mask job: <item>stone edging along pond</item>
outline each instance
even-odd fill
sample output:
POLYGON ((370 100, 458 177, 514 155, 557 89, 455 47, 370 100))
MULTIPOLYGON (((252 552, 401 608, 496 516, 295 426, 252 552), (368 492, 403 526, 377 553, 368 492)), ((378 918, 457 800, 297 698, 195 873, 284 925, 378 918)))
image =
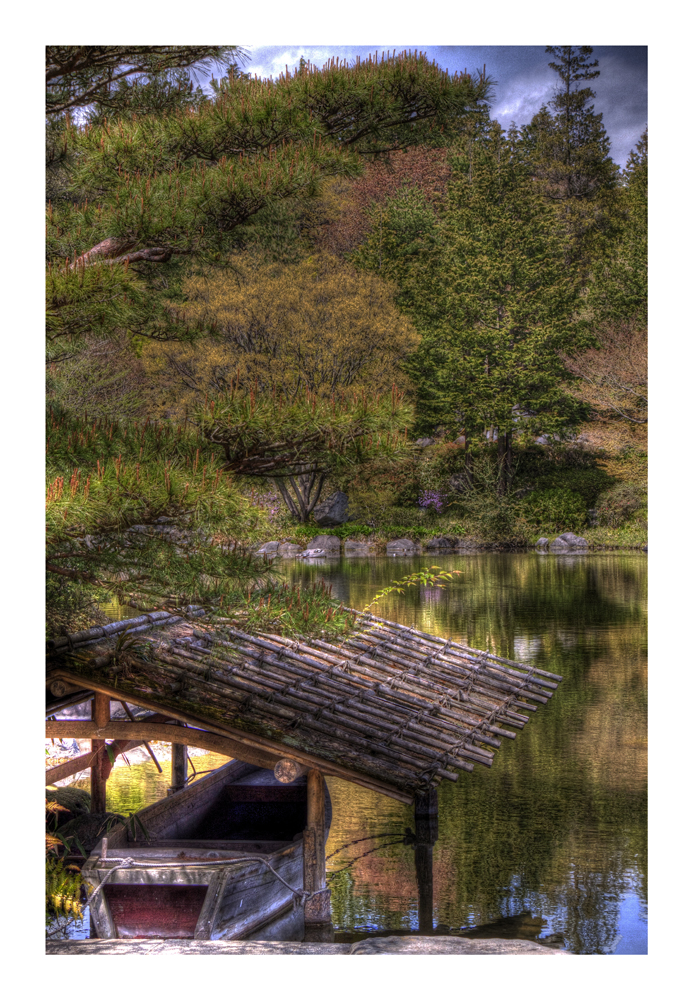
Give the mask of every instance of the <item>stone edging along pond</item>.
POLYGON ((544 553, 565 554, 599 550, 620 549, 647 551, 647 545, 628 547, 618 546, 592 545, 584 538, 568 531, 553 539, 541 538, 533 545, 525 545, 510 541, 488 542, 462 539, 454 536, 441 536, 422 542, 404 537, 383 543, 370 540, 359 541, 351 539, 343 541, 336 535, 319 534, 303 545, 285 541, 273 540, 252 547, 257 554, 272 558, 309 558, 389 555, 394 556, 413 556, 425 553, 448 554, 467 552, 536 550, 544 553))

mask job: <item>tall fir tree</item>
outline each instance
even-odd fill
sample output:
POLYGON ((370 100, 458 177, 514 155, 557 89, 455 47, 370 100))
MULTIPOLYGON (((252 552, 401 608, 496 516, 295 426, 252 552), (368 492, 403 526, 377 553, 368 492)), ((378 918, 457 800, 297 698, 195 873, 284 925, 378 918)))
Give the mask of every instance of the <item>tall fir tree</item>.
POLYGON ((603 115, 594 112, 595 91, 583 84, 599 77, 598 60, 590 60, 593 51, 591 46, 548 46, 545 51, 556 59, 548 64, 559 76, 561 84, 549 104, 544 106, 522 130, 525 147, 534 169, 534 175, 545 197, 555 205, 557 218, 570 237, 566 247, 566 264, 579 266, 582 280, 585 284, 591 263, 598 255, 613 226, 618 169, 610 156, 610 144, 603 122, 603 115))
POLYGON ((462 424, 467 447, 475 441, 498 440, 498 492, 507 493, 512 476, 513 440, 520 430, 527 433, 559 433, 576 424, 582 409, 563 387, 568 376, 558 354, 589 342, 573 320, 580 284, 565 266, 566 232, 555 224, 554 207, 543 198, 535 182, 520 133, 512 128, 506 136, 497 123, 482 115, 457 142, 451 157, 451 178, 446 206, 439 226, 412 215, 412 204, 392 199, 382 228, 374 225, 367 243, 355 257, 362 265, 380 269, 400 282, 400 304, 411 316, 423 339, 407 366, 417 386, 419 413, 430 427, 440 423, 457 432, 462 424), (383 252, 388 257, 384 267, 380 264, 383 252), (408 226, 410 238, 401 239, 408 226))

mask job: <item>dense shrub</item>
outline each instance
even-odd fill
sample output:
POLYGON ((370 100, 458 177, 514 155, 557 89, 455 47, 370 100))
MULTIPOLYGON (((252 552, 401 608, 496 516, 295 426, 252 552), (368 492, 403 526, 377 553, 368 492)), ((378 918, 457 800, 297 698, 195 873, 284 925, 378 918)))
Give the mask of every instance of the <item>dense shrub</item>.
POLYGON ((642 488, 634 483, 621 483, 601 497, 596 507, 597 525, 604 527, 616 528, 621 526, 632 519, 634 515, 643 510, 644 506, 644 497, 642 488))
POLYGON ((584 527, 587 519, 587 508, 584 498, 572 490, 565 488, 550 488, 533 492, 522 501, 528 523, 536 530, 561 531, 578 531, 584 527))

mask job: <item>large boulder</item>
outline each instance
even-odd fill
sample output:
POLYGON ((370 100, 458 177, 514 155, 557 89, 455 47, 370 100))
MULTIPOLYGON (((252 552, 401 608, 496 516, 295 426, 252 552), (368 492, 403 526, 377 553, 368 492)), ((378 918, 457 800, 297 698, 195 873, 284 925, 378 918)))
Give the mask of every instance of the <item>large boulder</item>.
POLYGON ((280 542, 279 541, 270 541, 265 543, 257 549, 257 555, 276 556, 278 553, 280 542))
POLYGON ((313 511, 313 518, 318 525, 327 527, 339 525, 348 521, 348 498, 346 494, 341 491, 337 490, 324 501, 316 506, 313 511))
POLYGON ((351 539, 345 540, 344 555, 348 557, 371 555, 376 555, 376 550, 375 543, 368 541, 358 541, 351 539))
POLYGON ((588 541, 583 537, 577 535, 571 532, 567 532, 557 537, 569 544, 572 548, 588 548, 588 541))
POLYGON ((323 548, 327 554, 334 554, 339 555, 341 547, 341 542, 338 536, 325 534, 320 534, 311 539, 309 546, 311 548, 323 548))
POLYGON ((284 558, 290 558, 298 556, 303 550, 303 546, 296 544, 287 542, 283 542, 278 546, 277 555, 284 558))
POLYGON ((436 549, 434 550, 453 548, 460 540, 451 536, 440 536, 427 540, 424 544, 425 549, 436 549))
POLYGON ((418 550, 418 546, 412 540, 405 538, 400 538, 387 543, 385 552, 389 555, 404 555, 408 556, 417 554, 418 550))
POLYGON ((571 532, 567 532, 559 536, 552 541, 549 546, 549 551, 554 552, 567 552, 579 549, 587 549, 588 543, 586 539, 571 532))
POLYGON ((549 545, 550 540, 546 537, 540 537, 536 543, 536 549, 546 549, 549 545))

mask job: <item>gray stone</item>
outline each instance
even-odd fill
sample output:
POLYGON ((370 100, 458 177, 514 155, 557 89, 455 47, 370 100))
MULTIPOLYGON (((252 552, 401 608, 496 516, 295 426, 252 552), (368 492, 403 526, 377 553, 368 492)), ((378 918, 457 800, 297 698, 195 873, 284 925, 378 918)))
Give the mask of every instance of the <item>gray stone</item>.
POLYGON ((324 501, 316 505, 313 511, 313 518, 318 525, 327 527, 338 525, 344 523, 348 520, 348 498, 346 494, 338 490, 332 494, 324 501))
POLYGON ((566 532, 556 538, 550 543, 549 548, 550 552, 567 552, 579 549, 587 549, 588 543, 586 539, 571 532, 566 532))
POLYGON ((295 557, 303 551, 303 546, 296 544, 287 542, 283 542, 278 546, 277 554, 281 557, 295 557))
POLYGON ((376 554, 376 548, 375 543, 367 541, 358 541, 350 539, 345 541, 344 552, 344 556, 351 556, 372 555, 376 554))
POLYGON ((427 447, 434 444, 434 438, 424 437, 425 438, 420 438, 415 441, 415 445, 422 447, 427 447))
POLYGON ((277 555, 280 544, 280 541, 270 541, 263 544, 257 551, 257 555, 277 555))
POLYGON ((322 548, 309 548, 299 553, 298 558, 317 558, 324 557, 327 555, 326 551, 322 548))
POLYGON ((349 951, 349 955, 407 954, 464 955, 505 954, 552 955, 566 955, 567 953, 524 940, 492 938, 486 939, 472 939, 454 936, 435 935, 430 937, 418 936, 414 937, 404 936, 372 937, 354 943, 349 951))
POLYGON ((428 549, 453 548, 458 543, 459 539, 451 536, 440 536, 429 540, 424 543, 424 547, 428 549))
POLYGON ((316 942, 245 940, 223 941, 184 939, 101 939, 46 941, 46 955, 160 955, 269 954, 328 955, 429 954, 479 955, 490 954, 568 956, 567 952, 543 946, 532 941, 494 938, 478 940, 461 937, 437 935, 429 937, 417 936, 394 936, 369 938, 353 943, 322 943, 316 942))
POLYGON ((542 537, 537 540, 536 545, 537 548, 544 548, 548 547, 549 543, 549 539, 545 537, 542 537))
POLYGON ((322 534, 314 537, 310 542, 310 548, 321 548, 328 552, 339 554, 341 547, 341 543, 340 538, 334 535, 322 534))
POLYGON ((412 555, 417 553, 417 545, 411 540, 406 538, 402 538, 388 542, 386 546, 386 553, 389 555, 412 555))
POLYGON ((572 548, 584 548, 588 547, 588 543, 586 539, 571 532, 566 532, 557 537, 569 544, 572 548))

